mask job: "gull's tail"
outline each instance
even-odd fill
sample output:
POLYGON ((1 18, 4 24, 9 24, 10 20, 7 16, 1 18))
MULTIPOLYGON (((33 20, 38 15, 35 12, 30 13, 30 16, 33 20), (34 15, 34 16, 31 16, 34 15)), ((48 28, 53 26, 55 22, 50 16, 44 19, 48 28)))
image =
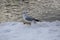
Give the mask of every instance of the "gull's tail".
POLYGON ((41 22, 41 21, 37 19, 33 19, 36 20, 34 21, 41 22))

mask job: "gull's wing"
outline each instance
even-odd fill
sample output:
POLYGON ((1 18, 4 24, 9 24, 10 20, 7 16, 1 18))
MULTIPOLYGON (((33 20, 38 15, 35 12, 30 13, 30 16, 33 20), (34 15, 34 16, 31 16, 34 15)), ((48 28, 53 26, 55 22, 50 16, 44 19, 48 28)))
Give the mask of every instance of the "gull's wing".
POLYGON ((41 21, 30 16, 27 17, 25 19, 29 21, 34 21, 32 20, 37 21, 41 21))

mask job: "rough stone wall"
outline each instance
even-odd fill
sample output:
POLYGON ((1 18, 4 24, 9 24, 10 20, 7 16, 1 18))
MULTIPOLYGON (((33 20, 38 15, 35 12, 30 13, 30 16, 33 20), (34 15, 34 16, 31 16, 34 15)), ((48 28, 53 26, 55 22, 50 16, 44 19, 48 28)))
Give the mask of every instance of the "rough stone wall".
POLYGON ((22 17, 22 11, 25 11, 23 10, 28 9, 29 13, 28 14, 33 17, 34 17, 43 21, 46 20, 44 21, 49 21, 60 20, 60 0, 0 0, 0 22, 8 22, 8 21, 12 22, 13 21, 17 21, 18 22, 23 20, 22 17))

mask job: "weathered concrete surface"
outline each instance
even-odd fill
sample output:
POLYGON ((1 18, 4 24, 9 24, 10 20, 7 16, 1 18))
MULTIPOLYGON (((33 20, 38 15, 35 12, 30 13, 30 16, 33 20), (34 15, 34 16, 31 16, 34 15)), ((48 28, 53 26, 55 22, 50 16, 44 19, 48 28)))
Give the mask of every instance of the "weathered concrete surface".
POLYGON ((0 22, 6 22, 11 21, 9 22, 15 21, 19 21, 17 22, 22 21, 23 21, 22 16, 22 11, 26 10, 27 8, 29 12, 28 14, 33 17, 34 17, 43 21, 49 21, 60 20, 60 0, 22 0, 24 1, 20 0, 15 1, 17 0, 0 0, 0 22))

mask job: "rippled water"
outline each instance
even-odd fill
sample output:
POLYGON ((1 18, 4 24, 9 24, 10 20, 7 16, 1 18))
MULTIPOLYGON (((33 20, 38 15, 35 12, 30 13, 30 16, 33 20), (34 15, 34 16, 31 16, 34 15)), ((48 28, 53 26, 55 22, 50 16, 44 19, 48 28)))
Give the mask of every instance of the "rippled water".
POLYGON ((0 40, 60 40, 60 21, 56 21, 52 22, 39 22, 35 24, 33 22, 32 25, 23 24, 22 22, 8 22, 0 24, 0 40))

